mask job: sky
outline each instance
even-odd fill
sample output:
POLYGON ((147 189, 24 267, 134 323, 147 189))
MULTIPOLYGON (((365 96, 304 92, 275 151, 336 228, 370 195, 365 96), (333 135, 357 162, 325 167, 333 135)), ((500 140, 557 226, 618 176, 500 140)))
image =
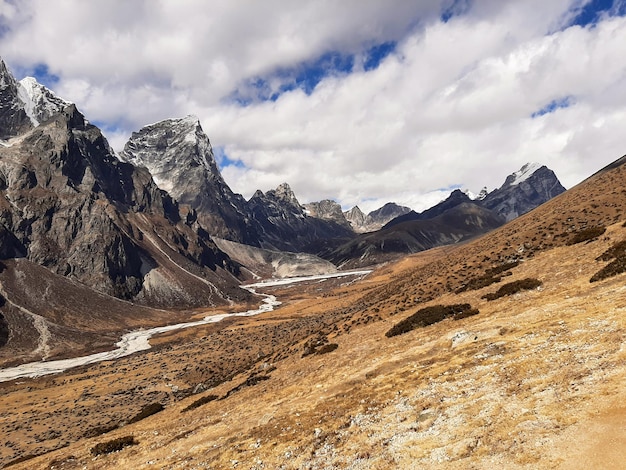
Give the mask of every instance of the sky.
POLYGON ((75 103, 90 121, 101 128, 115 150, 121 150, 132 132, 162 119, 196 114, 210 139, 224 178, 232 189, 248 198, 258 189, 266 191, 287 181, 302 203, 333 198, 346 210, 357 204, 365 213, 392 201, 420 211, 434 205, 458 187, 478 193, 484 185, 491 191, 527 162, 540 162, 553 170, 568 189, 626 153, 626 0, 341 0, 296 1, 271 0, 0 0, 0 54, 18 79, 31 74, 62 97, 75 103))

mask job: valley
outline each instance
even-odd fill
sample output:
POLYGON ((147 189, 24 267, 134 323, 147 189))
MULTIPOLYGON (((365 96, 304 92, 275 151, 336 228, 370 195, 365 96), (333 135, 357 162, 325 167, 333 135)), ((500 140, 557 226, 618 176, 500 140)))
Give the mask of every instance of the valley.
POLYGON ((529 163, 507 177, 502 186, 475 196, 455 188, 446 199, 420 213, 391 202, 366 215, 356 206, 346 212, 332 199, 301 204, 287 182, 246 199, 231 190, 221 175, 210 141, 196 116, 163 120, 134 132, 118 155, 102 133, 73 105, 30 78, 16 80, 0 58, 0 447, 0 467, 20 469, 199 468, 293 469, 484 468, 620 468, 625 460, 626 298, 626 156, 566 191, 552 170, 539 163, 529 163))
POLYGON ((482 237, 463 244, 432 249, 383 266, 361 280, 334 279, 259 289, 284 301, 278 310, 249 318, 238 318, 156 336, 149 351, 48 377, 2 383, 2 421, 10 445, 2 448, 3 463, 11 468, 350 468, 355 469, 428 468, 620 468, 624 458, 624 381, 626 377, 626 293, 623 274, 593 284, 588 280, 607 263, 596 259, 625 238, 623 198, 618 190, 626 177, 625 166, 617 164, 526 215, 482 237), (479 314, 459 320, 448 319, 389 339, 385 334, 394 324, 426 305, 469 303, 479 314), (498 283, 472 290, 460 290, 461 285, 505 261, 511 274, 498 283), (490 301, 482 298, 502 284, 529 278, 541 280, 541 287, 490 301), (131 435, 137 443, 116 452, 93 455, 94 446, 131 435), (606 226, 604 234, 571 244, 574 236, 593 226, 606 226), (130 424, 146 405, 163 404, 164 410, 130 424))

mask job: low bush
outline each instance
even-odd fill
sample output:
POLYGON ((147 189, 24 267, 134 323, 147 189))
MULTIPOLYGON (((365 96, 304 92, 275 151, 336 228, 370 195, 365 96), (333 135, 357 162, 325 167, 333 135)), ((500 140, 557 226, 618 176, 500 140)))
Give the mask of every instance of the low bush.
POLYGON ((337 349, 338 348, 338 344, 334 343, 329 343, 322 346, 318 349, 317 348, 316 354, 319 355, 329 353, 337 349))
POLYGON ((493 267, 486 270, 483 276, 472 278, 464 285, 461 288, 457 289, 455 293, 461 293, 466 291, 477 290, 501 281, 503 276, 511 275, 510 270, 519 265, 519 261, 506 262, 498 266, 493 267))
POLYGON ((595 282, 609 278, 617 275, 626 272, 626 256, 623 256, 616 259, 603 268, 591 277, 590 282, 595 282))
POLYGON ((164 406, 160 403, 156 402, 157 403, 152 403, 147 405, 142 408, 140 412, 128 421, 128 425, 129 424, 135 423, 144 419, 163 410, 164 406))
POLYGON ((596 259, 599 261, 608 261, 613 260, 607 265, 591 277, 590 282, 595 282, 609 278, 626 272, 626 240, 617 243, 612 246, 599 257, 596 259))
POLYGON ((479 313, 478 309, 473 309, 470 304, 455 304, 451 305, 436 305, 420 309, 414 314, 406 318, 395 325, 385 333, 386 337, 391 337, 403 334, 420 327, 424 327, 438 322, 451 317, 455 319, 465 318, 479 313))
POLYGON ((112 425, 101 426, 97 426, 86 431, 84 435, 85 438, 89 438, 96 437, 114 430, 118 428, 118 425, 114 424, 110 424, 112 425))
POLYGON ((572 245, 592 240, 604 234, 606 230, 606 226, 598 226, 594 227, 590 227, 582 230, 574 234, 571 239, 567 243, 567 245, 572 245))
POLYGON ((616 243, 613 245, 601 255, 597 259, 597 261, 609 261, 615 258, 626 255, 626 240, 616 243))
POLYGON ((91 449, 91 453, 95 456, 114 452, 119 451, 128 446, 139 444, 138 443, 131 434, 130 436, 125 436, 101 443, 98 444, 91 449))
POLYGON ((517 293, 524 290, 531 290, 536 288, 542 285, 542 281, 532 278, 526 278, 521 280, 515 281, 505 284, 498 289, 495 293, 489 293, 481 297, 489 301, 497 299, 505 296, 509 296, 517 293))
POLYGON ((196 400, 182 410, 183 413, 197 408, 207 403, 214 401, 219 398, 217 395, 207 395, 196 400))

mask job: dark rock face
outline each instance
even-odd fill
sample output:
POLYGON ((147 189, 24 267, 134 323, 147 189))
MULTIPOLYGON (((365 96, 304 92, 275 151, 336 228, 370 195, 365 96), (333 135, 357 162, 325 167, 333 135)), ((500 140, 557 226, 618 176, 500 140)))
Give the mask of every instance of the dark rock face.
POLYGON ((563 187, 553 171, 544 166, 540 166, 536 164, 526 164, 520 171, 508 176, 503 186, 487 194, 479 204, 499 214, 509 221, 531 210, 565 191, 563 187))
POLYGON ((258 190, 248 202, 249 211, 251 220, 260 227, 260 246, 267 249, 274 249, 286 251, 305 251, 314 252, 316 248, 309 248, 309 245, 314 244, 320 240, 340 237, 353 236, 353 232, 347 227, 332 221, 307 216, 303 207, 298 201, 288 184, 283 183, 275 190, 271 190, 264 193, 258 190))
POLYGON ((19 99, 18 90, 18 83, 8 70, 4 62, 0 58, 0 140, 6 140, 32 128, 32 124, 24 108, 24 103, 19 99))
POLYGON ((197 118, 190 116, 182 119, 169 119, 144 127, 138 132, 133 133, 120 156, 122 160, 129 162, 136 166, 147 168, 160 188, 167 192, 182 205, 188 206, 192 217, 196 216, 199 223, 212 235, 248 244, 256 244, 258 236, 247 221, 245 200, 238 194, 234 194, 223 179, 217 167, 209 139, 203 131, 197 118))
POLYGON ((463 192, 457 189, 453 191, 447 199, 421 213, 411 211, 392 220, 382 228, 386 228, 405 222, 416 220, 426 220, 434 218, 459 205, 465 203, 471 203, 471 199, 463 192))
POLYGON ((308 216, 287 183, 267 192, 257 191, 249 201, 245 201, 241 195, 233 193, 222 177, 217 167, 209 140, 195 117, 190 116, 182 119, 170 119, 148 126, 133 134, 120 156, 123 160, 148 169, 161 189, 165 190, 180 203, 189 220, 198 223, 209 235, 262 248, 290 251, 302 251, 310 243, 320 238, 329 238, 351 234, 348 224, 323 217, 308 216))

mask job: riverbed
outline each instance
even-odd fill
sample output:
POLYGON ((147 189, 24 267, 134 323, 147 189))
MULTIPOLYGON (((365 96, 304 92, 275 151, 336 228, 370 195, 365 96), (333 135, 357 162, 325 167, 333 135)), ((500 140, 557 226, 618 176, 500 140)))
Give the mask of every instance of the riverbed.
POLYGON ((218 322, 230 317, 248 317, 272 311, 281 303, 275 296, 255 292, 257 288, 287 285, 298 282, 315 281, 322 281, 326 279, 348 276, 363 276, 368 274, 372 271, 352 271, 321 275, 299 277, 280 279, 273 279, 241 286, 250 292, 264 297, 258 309, 225 314, 210 315, 199 321, 181 323, 147 329, 140 329, 124 334, 119 342, 114 345, 118 348, 112 350, 74 358, 46 361, 40 361, 23 364, 18 366, 0 369, 0 383, 20 378, 32 378, 45 375, 60 373, 71 368, 119 358, 150 349, 149 339, 156 334, 218 322))

